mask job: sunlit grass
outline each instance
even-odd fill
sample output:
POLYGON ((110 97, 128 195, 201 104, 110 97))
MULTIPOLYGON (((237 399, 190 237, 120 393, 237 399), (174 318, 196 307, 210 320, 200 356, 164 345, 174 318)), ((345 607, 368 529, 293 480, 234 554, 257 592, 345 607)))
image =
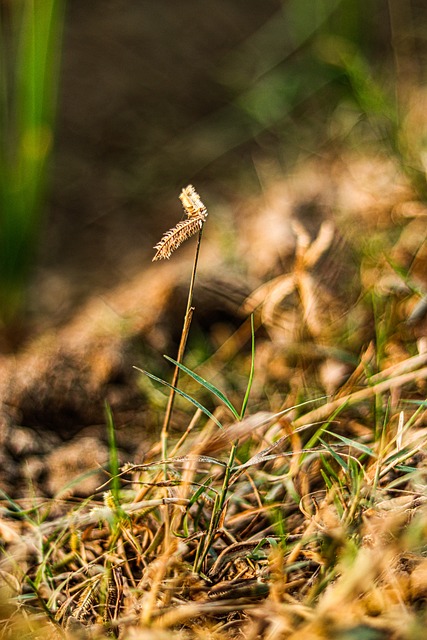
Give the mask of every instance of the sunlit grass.
MULTIPOLYGON (((224 370, 216 380, 215 357, 188 368, 185 353, 193 311, 192 296, 203 222, 196 214, 196 225, 180 222, 155 248, 166 257, 197 230, 199 235, 178 356, 165 358, 175 367, 171 383, 149 372, 146 363, 134 363, 148 385, 167 387, 170 393, 160 438, 139 462, 119 466, 113 411, 106 405, 106 422, 110 453, 104 485, 80 504, 60 500, 21 504, 2 494, 0 533, 4 554, 0 565, 1 637, 104 637, 168 639, 210 638, 346 640, 350 638, 416 640, 425 636, 427 579, 426 400, 427 357, 424 343, 411 334, 404 313, 395 311, 399 299, 393 289, 380 290, 381 271, 394 261, 381 258, 387 238, 397 235, 392 223, 382 221, 381 240, 363 237, 370 232, 368 222, 357 220, 354 257, 358 261, 360 292, 336 308, 315 273, 315 267, 332 247, 336 229, 326 220, 321 226, 315 238, 294 218, 295 259, 289 270, 264 281, 246 301, 246 340, 237 340, 233 359, 221 364, 224 370), (333 356, 350 367, 347 376, 324 395, 314 361, 333 356), (280 374, 274 381, 274 410, 263 391, 273 386, 269 364, 279 347, 288 359, 289 385, 280 374), (187 421, 181 434, 173 435, 174 397, 178 396, 187 421), (263 367, 257 366, 257 353, 264 351, 263 367), (254 387, 258 389, 255 408, 253 403, 254 387), (292 293, 294 304, 284 304, 292 293), (341 327, 333 326, 339 314, 341 327)), ((3 193, 9 211, 15 210, 8 243, 16 249, 34 241, 45 179, 51 132, 36 105, 20 116, 21 151, 2 160, 9 176, 3 193), (34 220, 24 222, 24 200, 33 204, 34 220)), ((385 126, 395 143, 398 124, 380 88, 365 70, 361 54, 341 62, 364 114, 385 126)), ((253 116, 268 121, 259 84, 254 90, 253 116)), ((9 314, 17 312, 22 279, 5 306, 9 314)), ((411 284, 410 272, 393 267, 396 278, 411 284)), ((423 295, 421 283, 405 289, 407 296, 423 295)), ((33 77, 41 71, 28 51, 33 77)), ((158 395, 149 410, 159 412, 158 395)), ((298 14, 298 3, 289 3, 291 10, 298 14)))

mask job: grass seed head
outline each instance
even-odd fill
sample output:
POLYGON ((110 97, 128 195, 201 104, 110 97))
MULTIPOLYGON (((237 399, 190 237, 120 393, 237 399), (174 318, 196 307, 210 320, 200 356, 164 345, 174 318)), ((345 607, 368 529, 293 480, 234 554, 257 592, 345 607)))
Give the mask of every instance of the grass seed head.
POLYGON ((162 238, 155 246, 156 252, 153 261, 164 259, 169 259, 173 251, 179 248, 183 242, 202 230, 203 224, 206 220, 208 213, 206 208, 192 185, 185 187, 179 196, 188 219, 179 222, 176 226, 165 232, 162 238))

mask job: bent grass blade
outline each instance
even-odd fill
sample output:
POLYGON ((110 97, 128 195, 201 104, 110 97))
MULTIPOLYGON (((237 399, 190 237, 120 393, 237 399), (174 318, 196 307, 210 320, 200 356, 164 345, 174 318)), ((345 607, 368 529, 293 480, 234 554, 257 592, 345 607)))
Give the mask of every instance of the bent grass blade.
MULTIPOLYGON (((138 367, 134 366, 136 370, 142 373, 151 379, 173 390, 203 412, 206 415, 220 428, 223 429, 223 426, 218 420, 210 411, 191 396, 187 394, 175 386, 149 372, 138 367)), ((178 365, 181 367, 183 365, 178 365)))

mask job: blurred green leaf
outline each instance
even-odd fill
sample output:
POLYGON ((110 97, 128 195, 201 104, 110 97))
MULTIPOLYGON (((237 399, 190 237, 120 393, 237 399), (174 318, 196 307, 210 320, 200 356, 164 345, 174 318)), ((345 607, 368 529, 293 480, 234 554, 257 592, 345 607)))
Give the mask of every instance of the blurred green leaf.
POLYGON ((52 150, 54 121, 58 83, 58 76, 65 0, 44 0, 40 2, 28 0, 16 0, 0 13, 0 95, 0 321, 6 325, 10 324, 20 310, 24 297, 24 292, 37 241, 41 222, 46 190, 48 161, 52 150))

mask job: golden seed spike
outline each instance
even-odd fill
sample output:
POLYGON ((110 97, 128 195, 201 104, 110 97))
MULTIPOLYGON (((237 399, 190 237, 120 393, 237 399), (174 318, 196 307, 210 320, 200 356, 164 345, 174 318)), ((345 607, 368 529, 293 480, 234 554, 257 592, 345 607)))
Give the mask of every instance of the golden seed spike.
POLYGON ((205 206, 201 200, 199 195, 194 188, 193 185, 189 185, 183 189, 179 197, 181 201, 188 218, 198 217, 202 217, 205 222, 208 213, 205 206))
POLYGON ((179 222, 176 226, 164 233, 163 238, 153 247, 157 250, 153 260, 168 259, 175 250, 186 240, 201 230, 208 214, 207 210, 200 197, 192 185, 189 185, 183 189, 179 197, 182 203, 187 219, 179 222))

